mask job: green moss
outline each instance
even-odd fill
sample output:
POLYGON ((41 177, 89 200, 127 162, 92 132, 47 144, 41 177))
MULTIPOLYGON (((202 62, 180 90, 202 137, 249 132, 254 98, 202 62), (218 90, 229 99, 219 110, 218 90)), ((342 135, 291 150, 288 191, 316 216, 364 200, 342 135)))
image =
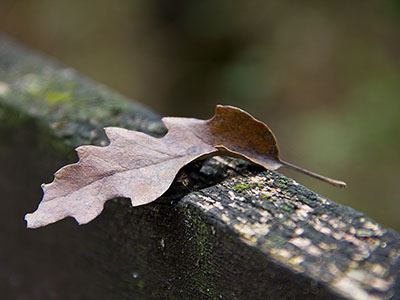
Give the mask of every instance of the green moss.
POLYGON ((287 187, 288 183, 286 180, 275 180, 273 183, 273 185, 281 189, 285 189, 287 187))
POLYGON ((272 248, 275 244, 275 246, 279 245, 279 246, 283 245, 288 241, 283 237, 278 235, 274 235, 270 234, 268 237, 267 243, 271 244, 272 248))
POLYGON ((46 102, 50 105, 56 105, 70 101, 71 101, 71 96, 69 92, 65 91, 50 91, 46 93, 46 97, 45 98, 46 102))
POLYGON ((193 215, 190 211, 189 206, 185 211, 186 220, 184 221, 188 231, 189 240, 192 245, 192 249, 195 262, 195 268, 191 268, 189 276, 192 276, 198 290, 207 295, 213 299, 217 299, 220 296, 217 292, 217 288, 211 279, 217 272, 213 264, 209 263, 212 258, 213 252, 213 245, 210 241, 210 238, 215 235, 215 228, 207 223, 198 215, 193 215))
POLYGON ((75 120, 79 120, 86 121, 91 119, 95 119, 99 122, 110 120, 112 116, 122 112, 128 108, 128 104, 124 101, 120 95, 108 91, 104 88, 100 86, 95 86, 87 82, 81 78, 66 71, 48 69, 48 72, 41 72, 26 74, 21 74, 19 79, 12 79, 17 81, 19 85, 13 85, 11 92, 8 96, 1 101, 19 108, 22 111, 32 111, 38 116, 51 120, 56 116, 58 122, 60 118, 68 117, 68 121, 75 120))
POLYGON ((143 290, 145 286, 145 281, 143 280, 139 280, 137 284, 137 287, 141 290, 143 290))
POLYGON ((262 184, 258 183, 242 183, 244 184, 239 184, 233 187, 233 189, 237 192, 241 192, 252 189, 257 188, 262 188, 263 186, 262 184))
POLYGON ((282 201, 279 206, 279 210, 281 210, 287 212, 292 212, 296 210, 296 206, 293 204, 289 202, 291 201, 282 201))

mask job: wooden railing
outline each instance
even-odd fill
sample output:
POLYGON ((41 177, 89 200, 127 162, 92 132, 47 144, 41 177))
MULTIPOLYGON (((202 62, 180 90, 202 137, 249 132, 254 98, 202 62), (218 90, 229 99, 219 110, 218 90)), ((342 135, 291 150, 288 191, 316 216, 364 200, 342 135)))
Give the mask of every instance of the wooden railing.
POLYGON ((108 201, 102 214, 92 222, 79 228, 72 218, 33 231, 25 228, 24 214, 35 210, 42 196, 40 183, 53 181, 52 175, 60 166, 77 160, 73 149, 82 144, 106 145, 107 141, 102 128, 110 125, 139 130, 157 136, 166 133, 159 116, 143 106, 83 77, 73 70, 31 51, 22 48, 4 37, 0 37, 0 184, 1 197, 0 294, 6 299, 284 299, 399 299, 400 237, 394 230, 386 229, 361 213, 320 196, 279 173, 263 170, 253 165, 235 159, 215 158, 190 164, 180 172, 171 188, 156 201, 148 205, 131 208, 127 199, 116 199, 108 201))

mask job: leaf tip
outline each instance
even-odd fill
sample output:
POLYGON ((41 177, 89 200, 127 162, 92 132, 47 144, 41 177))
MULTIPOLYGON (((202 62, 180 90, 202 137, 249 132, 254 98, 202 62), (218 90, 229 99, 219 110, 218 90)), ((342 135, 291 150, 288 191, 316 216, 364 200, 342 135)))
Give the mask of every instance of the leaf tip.
POLYGON ((42 225, 36 224, 38 222, 34 222, 32 219, 33 213, 29 213, 25 215, 24 219, 26 222, 26 228, 31 228, 31 229, 40 227, 42 225))
MULTIPOLYGON (((41 188, 44 194, 45 194, 47 187, 51 184, 42 183, 41 186, 41 188)), ((56 174, 54 174, 54 177, 57 178, 56 174)))
POLYGON ((104 130, 107 137, 110 141, 111 141, 117 138, 121 132, 127 131, 126 130, 126 129, 115 127, 105 127, 104 130))
POLYGON ((61 219, 59 216, 50 214, 48 210, 45 203, 44 206, 42 201, 41 203, 37 209, 33 212, 31 213, 27 213, 24 217, 25 222, 26 220, 26 227, 29 228, 37 228, 42 227, 55 222, 61 219))

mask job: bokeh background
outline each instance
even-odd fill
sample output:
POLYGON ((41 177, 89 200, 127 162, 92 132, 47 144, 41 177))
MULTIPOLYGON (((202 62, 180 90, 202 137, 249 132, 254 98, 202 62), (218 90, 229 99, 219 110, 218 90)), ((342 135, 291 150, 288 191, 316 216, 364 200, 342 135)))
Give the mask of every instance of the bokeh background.
POLYGON ((289 171, 282 171, 315 191, 336 201, 356 208, 387 226, 400 230, 400 156, 400 2, 396 0, 324 1, 250 0, 243 1, 213 0, 98 0, 94 1, 62 0, 0 0, 0 31, 30 47, 36 49, 146 105, 162 115, 208 118, 212 115, 216 104, 229 104, 241 107, 268 124, 278 137, 283 159, 328 176, 344 180, 348 183, 348 189, 342 190, 289 171))

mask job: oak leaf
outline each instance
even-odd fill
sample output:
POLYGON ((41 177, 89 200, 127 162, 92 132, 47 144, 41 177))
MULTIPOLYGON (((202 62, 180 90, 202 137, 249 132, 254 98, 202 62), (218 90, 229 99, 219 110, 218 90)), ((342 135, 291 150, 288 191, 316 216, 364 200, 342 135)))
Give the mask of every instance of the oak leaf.
POLYGON ((286 166, 344 188, 345 183, 321 176, 280 160, 278 147, 275 136, 267 126, 239 108, 217 105, 214 117, 208 120, 169 117, 161 119, 169 131, 163 138, 156 138, 140 132, 114 127, 104 128, 111 143, 107 146, 80 146, 76 150, 80 159, 77 163, 65 166, 56 172, 52 183, 42 185, 44 196, 36 211, 25 216, 28 228, 41 227, 70 216, 74 217, 79 224, 88 223, 100 214, 106 200, 118 197, 130 198, 133 206, 141 205, 154 201, 168 189, 180 169, 193 160, 208 156, 225 155, 242 158, 272 170, 286 166))

